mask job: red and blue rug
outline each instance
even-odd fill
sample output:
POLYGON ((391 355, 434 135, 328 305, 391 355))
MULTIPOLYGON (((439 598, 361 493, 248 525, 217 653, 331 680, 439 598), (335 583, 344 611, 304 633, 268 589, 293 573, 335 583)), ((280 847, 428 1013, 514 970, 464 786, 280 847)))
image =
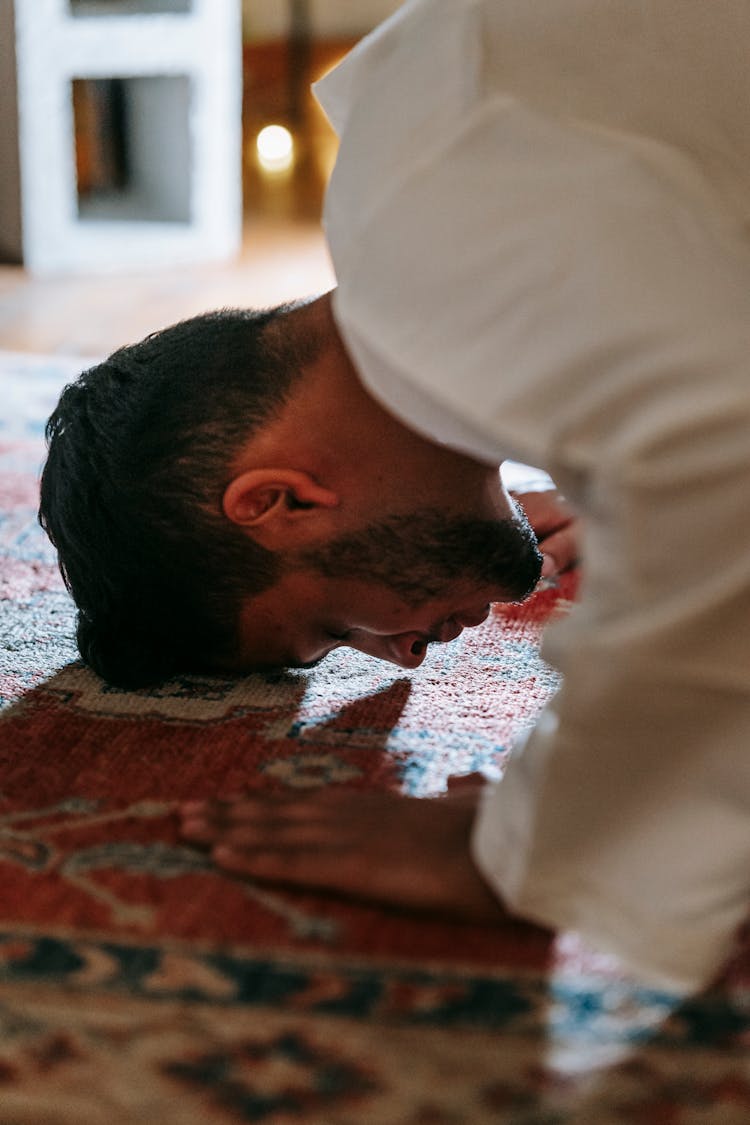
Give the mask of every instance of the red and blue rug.
POLYGON ((433 921, 304 894, 276 892, 228 876, 179 840, 174 809, 178 801, 262 788, 274 791, 330 786, 399 788, 416 796, 440 793, 449 778, 500 766, 514 735, 531 723, 556 682, 537 652, 541 627, 551 614, 566 612, 573 582, 537 595, 523 607, 506 608, 450 646, 439 646, 412 675, 343 649, 314 670, 234 680, 183 678, 154 691, 129 693, 109 688, 76 661, 72 610, 49 547, 36 525, 36 488, 43 455, 43 426, 61 388, 79 369, 70 361, 0 354, 0 949, 0 1125, 230 1125, 247 1122, 334 1125, 748 1125, 750 1121, 750 955, 744 950, 713 989, 686 1002, 627 978, 612 960, 594 953, 569 934, 553 937, 519 921, 502 930, 433 921))

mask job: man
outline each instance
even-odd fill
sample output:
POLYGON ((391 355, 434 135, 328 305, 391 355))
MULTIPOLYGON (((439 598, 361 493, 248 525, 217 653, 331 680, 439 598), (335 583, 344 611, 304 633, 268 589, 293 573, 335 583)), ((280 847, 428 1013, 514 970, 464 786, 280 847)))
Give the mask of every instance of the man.
MULTIPOLYGON (((182 672, 310 666, 342 643, 412 669, 420 664, 430 642, 446 642, 485 619, 492 601, 520 600, 533 589, 541 570, 536 541, 523 512, 510 501, 495 464, 484 464, 422 438, 378 405, 362 386, 331 314, 331 295, 264 313, 229 310, 193 318, 117 352, 65 390, 48 424, 49 454, 42 478, 40 518, 58 548, 62 572, 79 608, 78 637, 82 657, 108 681, 136 687, 182 672)), ((576 535, 570 511, 554 491, 523 496, 548 551, 547 572, 571 562, 576 535)))
POLYGON ((744 0, 560 1, 542 5, 482 0, 424 0, 406 5, 321 84, 319 97, 342 138, 326 206, 327 232, 338 279, 332 313, 367 390, 414 430, 482 461, 511 456, 546 469, 586 517, 582 604, 546 641, 545 653, 564 672, 564 686, 496 787, 429 802, 382 797, 254 802, 187 808, 187 832, 214 847, 218 861, 247 874, 490 917, 502 907, 551 926, 575 928, 655 979, 691 989, 706 981, 728 953, 750 898, 750 794, 746 758, 750 735, 750 523, 750 398, 747 391, 750 348, 750 124, 747 59, 750 40, 750 7, 744 0))
MULTIPOLYGON (((337 330, 369 397, 435 448, 486 466, 509 456, 544 467, 586 516, 582 604, 548 640, 546 654, 564 671, 564 686, 496 787, 427 803, 371 794, 361 806, 346 798, 187 807, 187 836, 213 846, 217 862, 255 877, 320 886, 487 918, 501 916, 503 907, 550 926, 575 928, 657 980, 696 988, 720 966, 747 911, 750 851, 750 799, 745 758, 750 726, 750 532, 746 516, 750 461, 747 373, 750 338, 750 136, 746 60, 750 15, 745 1, 661 0, 634 6, 626 0, 570 0, 542 6, 471 0, 417 0, 362 44, 322 86, 321 97, 341 136, 340 156, 326 203, 327 230, 338 281, 331 308, 337 330)), ((272 550, 303 511, 319 522, 307 545, 317 550, 331 534, 338 489, 309 490, 286 501, 279 481, 263 495, 225 492, 226 518, 251 521, 272 550)), ((419 646, 434 628, 480 613, 479 603, 462 598, 433 606, 435 620, 388 619, 419 646)), ((487 517, 487 492, 471 516, 487 517)), ((458 495, 448 488, 448 511, 456 515, 458 495)), ((331 633, 353 624, 328 622, 331 633)))

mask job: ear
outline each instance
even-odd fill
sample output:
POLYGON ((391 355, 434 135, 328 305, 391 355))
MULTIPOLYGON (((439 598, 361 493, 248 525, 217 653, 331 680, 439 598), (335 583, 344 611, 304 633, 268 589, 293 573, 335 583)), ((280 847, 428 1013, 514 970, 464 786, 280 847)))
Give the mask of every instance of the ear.
POLYGON ((299 538, 299 532, 306 530, 311 518, 322 509, 336 508, 339 503, 338 494, 322 486, 309 473, 299 470, 266 468, 247 470, 233 479, 225 489, 222 505, 225 516, 232 522, 249 530, 268 549, 281 549, 299 538))

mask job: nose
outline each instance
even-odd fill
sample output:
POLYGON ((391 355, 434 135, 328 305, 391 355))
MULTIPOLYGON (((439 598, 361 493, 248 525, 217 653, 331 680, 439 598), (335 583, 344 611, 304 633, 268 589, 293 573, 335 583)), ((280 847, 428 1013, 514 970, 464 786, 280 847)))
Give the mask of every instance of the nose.
POLYGON ((466 628, 470 628, 475 627, 483 623, 489 616, 491 610, 491 606, 488 602, 481 610, 473 613, 469 612, 460 612, 454 615, 457 622, 462 626, 466 628))
POLYGON ((450 642, 460 636, 464 628, 473 628, 483 623, 487 618, 492 607, 488 604, 479 611, 459 611, 441 623, 437 631, 437 639, 443 643, 450 642))
POLYGON ((463 631, 463 625, 458 622, 455 618, 450 618, 443 622, 440 626, 437 639, 442 643, 447 643, 457 638, 463 631))
POLYGON ((425 657, 428 643, 424 635, 416 632, 412 632, 385 636, 352 630, 346 641, 347 646, 372 656, 398 665, 407 669, 414 669, 420 666, 425 657))

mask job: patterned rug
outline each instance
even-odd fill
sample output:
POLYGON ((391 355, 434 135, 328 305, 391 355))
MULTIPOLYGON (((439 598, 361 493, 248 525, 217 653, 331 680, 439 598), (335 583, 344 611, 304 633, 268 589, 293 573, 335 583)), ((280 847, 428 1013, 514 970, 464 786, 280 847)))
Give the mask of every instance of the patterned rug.
POLYGON ((175 802, 257 788, 279 791, 327 786, 394 787, 419 797, 439 794, 450 777, 499 767, 514 735, 530 723, 556 683, 537 653, 541 626, 551 615, 565 612, 574 593, 571 580, 537 595, 523 607, 507 608, 451 645, 439 646, 411 675, 342 649, 315 670, 234 680, 183 678, 154 691, 127 693, 109 688, 76 662, 72 609, 58 577, 53 555, 35 524, 36 480, 43 456, 42 425, 64 383, 78 368, 68 361, 0 354, 0 698, 0 1125, 232 1125, 239 1122, 399 1125, 748 1125, 750 1121, 750 953, 745 949, 712 990, 687 1002, 629 979, 614 961, 585 948, 576 937, 510 922, 504 930, 439 922, 309 895, 274 892, 225 875, 178 839, 175 802))

